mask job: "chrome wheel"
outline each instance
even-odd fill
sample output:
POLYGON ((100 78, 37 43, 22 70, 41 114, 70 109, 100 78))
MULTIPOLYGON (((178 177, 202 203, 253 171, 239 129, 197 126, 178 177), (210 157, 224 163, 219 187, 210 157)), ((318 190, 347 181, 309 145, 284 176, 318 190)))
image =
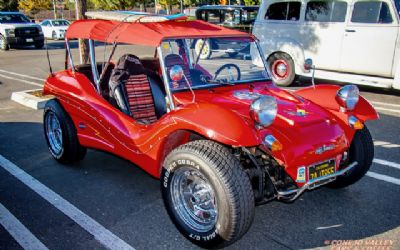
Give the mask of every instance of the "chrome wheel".
POLYGON ((171 181, 170 191, 171 191, 173 205, 180 218, 192 229, 198 232, 207 232, 215 226, 218 218, 218 211, 214 192, 210 183, 201 172, 190 167, 181 167, 175 171, 171 181))
POLYGON ((62 129, 61 128, 60 123, 56 115, 52 112, 48 112, 46 115, 45 120, 46 135, 48 139, 49 145, 51 150, 55 155, 59 155, 62 153, 63 149, 62 129))

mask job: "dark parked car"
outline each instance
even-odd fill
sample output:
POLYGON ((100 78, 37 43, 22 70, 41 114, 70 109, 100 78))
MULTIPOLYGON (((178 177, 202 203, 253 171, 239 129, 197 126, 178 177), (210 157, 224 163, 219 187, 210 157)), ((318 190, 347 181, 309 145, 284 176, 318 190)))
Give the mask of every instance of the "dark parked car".
MULTIPOLYGON (((196 11, 196 19, 205 21, 214 24, 243 31, 250 33, 255 19, 256 19, 259 7, 258 6, 222 5, 209 5, 200 7, 196 11)), ((226 52, 231 58, 241 53, 245 55, 249 54, 249 48, 243 45, 243 43, 229 43, 227 44, 220 41, 215 41, 210 39, 203 45, 204 41, 199 40, 193 45, 197 54, 201 51, 200 59, 206 59, 210 58, 213 51, 219 51, 226 52)))

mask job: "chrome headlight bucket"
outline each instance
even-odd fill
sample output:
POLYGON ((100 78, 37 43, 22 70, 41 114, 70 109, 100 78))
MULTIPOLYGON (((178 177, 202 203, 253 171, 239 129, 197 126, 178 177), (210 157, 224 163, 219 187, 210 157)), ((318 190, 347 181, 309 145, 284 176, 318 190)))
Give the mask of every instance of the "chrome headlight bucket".
POLYGON ((250 107, 250 116, 260 125, 266 127, 270 125, 274 121, 277 114, 277 103, 275 98, 271 96, 262 96, 253 101, 250 107))
POLYGON ((346 85, 339 89, 336 95, 336 100, 339 104, 341 106, 350 111, 354 109, 357 104, 359 100, 359 90, 357 86, 353 85, 346 85))

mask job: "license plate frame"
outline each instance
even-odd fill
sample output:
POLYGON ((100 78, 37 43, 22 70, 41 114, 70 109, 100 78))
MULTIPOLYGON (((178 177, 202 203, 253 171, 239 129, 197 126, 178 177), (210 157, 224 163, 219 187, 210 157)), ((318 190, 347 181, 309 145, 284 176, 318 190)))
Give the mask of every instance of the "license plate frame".
POLYGON ((32 38, 26 38, 26 42, 34 42, 34 39, 32 38))
POLYGON ((308 167, 308 177, 309 181, 332 175, 336 172, 336 163, 334 159, 330 159, 325 161, 314 164, 308 167))

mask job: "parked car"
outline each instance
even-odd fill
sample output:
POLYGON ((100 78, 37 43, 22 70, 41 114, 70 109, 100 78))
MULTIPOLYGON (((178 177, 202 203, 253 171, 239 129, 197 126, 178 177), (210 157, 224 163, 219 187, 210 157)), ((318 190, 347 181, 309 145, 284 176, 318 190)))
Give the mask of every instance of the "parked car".
POLYGON ((36 24, 31 22, 24 14, 17 12, 0 12, 0 50, 7 50, 11 47, 23 46, 27 46, 32 45, 39 49, 44 46, 44 39, 42 30, 40 26, 36 24))
POLYGON ((292 1, 280 0, 267 0, 262 2, 259 13, 254 25, 253 34, 260 39, 260 44, 268 61, 273 78, 278 85, 287 86, 291 84, 297 75, 309 75, 303 66, 305 58, 313 58, 317 70, 314 75, 319 78, 328 79, 380 87, 400 89, 400 74, 399 53, 400 45, 397 41, 399 36, 399 17, 395 1, 387 0, 366 1, 362 0, 320 1, 297 0, 292 1))
MULTIPOLYGON (((44 107, 44 133, 51 155, 62 164, 83 160, 87 148, 99 149, 125 158, 160 180, 162 197, 170 218, 183 235, 196 244, 208 248, 226 246, 240 239, 248 230, 254 218, 254 207, 275 200, 290 202, 298 198, 303 192, 324 185, 334 188, 342 188, 357 182, 369 170, 374 154, 373 142, 365 121, 379 119, 376 111, 359 93, 357 86, 320 85, 291 92, 276 87, 269 78, 266 65, 258 67, 249 60, 240 57, 233 59, 221 56, 208 60, 199 59, 190 47, 193 39, 220 39, 226 42, 240 41, 259 49, 257 40, 250 34, 199 21, 158 19, 165 22, 155 22, 156 16, 142 16, 129 23, 124 13, 106 15, 102 11, 98 16, 104 19, 82 20, 71 24, 66 34, 67 69, 52 73, 45 82, 42 94, 55 96, 44 107), (117 48, 131 44, 157 48, 153 59, 124 53, 114 64, 112 56, 105 62, 101 60, 106 57, 95 52, 94 41, 108 42, 113 56, 117 48), (72 59, 69 39, 89 39, 90 64, 80 64, 72 59)), ((132 46, 130 53, 140 53, 137 46, 132 46)), ((260 52, 251 56, 264 57, 260 52)))
POLYGON ((66 30, 67 30, 70 24, 70 22, 66 20, 62 19, 47 19, 49 20, 44 20, 39 24, 42 28, 45 38, 50 38, 54 40, 64 39, 66 30))
MULTIPOLYGON (((257 15, 259 6, 224 5, 207 5, 197 8, 196 13, 196 19, 205 21, 214 24, 229 28, 235 29, 247 32, 251 32, 252 26, 257 15)), ((240 53, 245 54, 249 54, 250 51, 248 47, 244 47, 239 43, 233 43, 227 44, 220 41, 215 41, 210 39, 205 42, 203 53, 200 58, 202 59, 206 59, 210 58, 213 52, 226 52, 230 57, 234 57, 240 53)), ((196 54, 197 52, 198 54, 203 44, 202 40, 196 40, 194 45, 196 54)))

